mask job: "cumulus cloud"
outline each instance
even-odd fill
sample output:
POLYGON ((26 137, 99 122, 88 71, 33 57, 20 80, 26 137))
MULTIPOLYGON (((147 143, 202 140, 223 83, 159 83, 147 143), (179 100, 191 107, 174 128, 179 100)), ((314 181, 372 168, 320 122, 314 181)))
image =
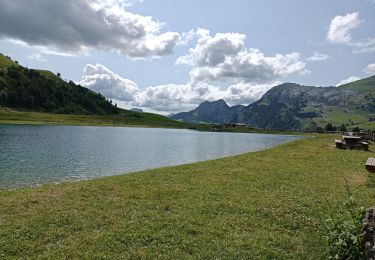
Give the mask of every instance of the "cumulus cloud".
POLYGON ((212 37, 207 33, 200 38, 195 48, 189 50, 189 54, 178 58, 176 64, 182 64, 204 66, 215 66, 225 61, 226 57, 235 55, 239 52, 244 49, 244 42, 247 35, 236 33, 219 33, 212 37))
POLYGON ((143 16, 129 12, 125 8, 131 1, 109 0, 105 1, 73 0, 66 0, 62 1, 56 0, 0 0, 0 37, 19 40, 34 46, 44 46, 67 52, 80 51, 92 48, 104 50, 113 50, 121 52, 131 57, 139 58, 153 56, 163 56, 171 53, 176 45, 180 43, 182 37, 176 32, 160 32, 164 24, 148 16, 143 16))
POLYGON ((224 91, 223 99, 228 103, 232 105, 241 104, 249 104, 254 102, 261 98, 263 94, 273 87, 282 83, 280 81, 276 81, 271 83, 265 84, 254 84, 243 81, 236 84, 229 86, 227 90, 224 91))
POLYGON ((189 110, 193 108, 204 101, 211 101, 219 99, 223 96, 219 88, 205 83, 201 83, 193 84, 188 83, 186 84, 171 84, 148 87, 139 95, 138 100, 134 105, 146 108, 152 108, 153 110, 160 111, 176 112, 179 111, 189 110))
POLYGON ((371 63, 373 64, 369 64, 364 68, 364 72, 369 75, 375 75, 375 63, 371 63))
POLYGON ((110 99, 116 99, 124 101, 134 101, 140 90, 136 83, 128 79, 125 79, 110 70, 104 66, 100 64, 87 64, 84 69, 84 75, 79 83, 84 86, 102 94, 104 96, 110 99))
POLYGON ((360 80, 360 78, 356 76, 350 76, 350 77, 340 81, 340 82, 335 85, 338 86, 353 82, 359 80, 360 80))
POLYGON ((224 89, 204 82, 200 82, 181 84, 170 84, 146 87, 148 88, 141 90, 136 83, 117 74, 100 64, 89 64, 85 66, 83 78, 79 84, 100 93, 106 97, 115 100, 126 108, 133 107, 139 107, 153 111, 165 113, 186 111, 194 108, 202 102, 223 99, 231 105, 242 104, 248 104, 257 100, 268 90, 281 82, 274 82, 267 84, 252 84, 244 81, 231 85, 224 89))
POLYGON ((314 52, 312 56, 308 57, 306 60, 311 62, 318 61, 323 61, 328 59, 329 57, 329 55, 322 53, 318 52, 314 52))
POLYGON ((327 40, 333 43, 337 43, 348 44, 352 42, 352 38, 350 34, 351 30, 357 27, 362 23, 360 19, 359 18, 359 13, 357 12, 352 12, 354 13, 349 13, 343 16, 338 15, 334 17, 331 21, 327 35, 327 40))
POLYGON ((360 26, 363 22, 360 18, 360 14, 357 12, 353 12, 342 16, 340 15, 335 16, 331 21, 330 24, 326 39, 330 42, 334 44, 341 44, 353 47, 355 53, 371 52, 375 52, 375 38, 369 38, 364 40, 356 41, 352 39, 351 31, 356 28, 360 26))
POLYGON ((245 46, 246 35, 237 33, 218 33, 212 37, 207 30, 198 40, 196 46, 190 49, 188 54, 177 59, 176 64, 184 64, 192 67, 190 74, 193 81, 222 81, 228 79, 233 79, 256 83, 274 82, 277 78, 299 73, 300 74, 308 73, 305 67, 306 64, 300 59, 300 53, 294 52, 284 55, 280 54, 273 56, 267 56, 257 49, 247 49, 245 46))
POLYGON ((186 45, 191 41, 197 38, 200 38, 209 35, 209 30, 202 28, 198 27, 198 28, 190 30, 191 31, 182 33, 182 44, 186 45))
POLYGON ((84 69, 84 74, 81 81, 78 83, 83 86, 100 93, 107 98, 120 101, 127 106, 134 106, 146 108, 149 108, 156 111, 181 111, 185 109, 189 109, 206 100, 213 100, 221 98, 219 89, 213 86, 204 83, 196 84, 171 84, 155 86, 151 86, 143 90, 140 89, 136 83, 117 74, 100 64, 87 64, 84 69))

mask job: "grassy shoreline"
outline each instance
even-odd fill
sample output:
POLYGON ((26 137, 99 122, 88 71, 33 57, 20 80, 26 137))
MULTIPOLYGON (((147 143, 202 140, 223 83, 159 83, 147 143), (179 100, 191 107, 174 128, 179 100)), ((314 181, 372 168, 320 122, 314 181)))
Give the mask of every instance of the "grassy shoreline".
POLYGON ((336 150, 332 145, 335 135, 319 135, 315 137, 296 141, 266 150, 215 160, 91 180, 0 192, 0 257, 9 258, 29 257, 34 258, 178 258, 243 258, 320 259, 326 247, 318 236, 319 218, 326 216, 329 210, 326 200, 335 207, 345 200, 345 182, 344 177, 348 179, 353 192, 363 206, 375 205, 375 178, 365 173, 364 164, 367 157, 375 156, 373 146, 371 152, 336 150))
MULTIPOLYGON (((211 131, 210 125, 206 124, 195 125, 192 129, 190 124, 181 122, 158 115, 149 113, 139 113, 128 111, 129 114, 112 116, 84 115, 60 114, 43 113, 39 112, 21 111, 8 108, 0 107, 0 125, 37 125, 70 126, 102 126, 131 127, 154 128, 163 128, 188 129, 202 131, 211 131)), ((268 130, 251 128, 239 128, 237 129, 222 129, 222 132, 256 133, 265 134, 303 135, 307 135, 305 133, 290 131, 268 130)))
POLYGON ((63 125, 86 126, 120 126, 151 127, 174 128, 187 128, 187 124, 176 121, 163 116, 149 113, 140 113, 129 111, 123 112, 122 114, 110 116, 92 115, 57 114, 45 113, 39 112, 21 111, 8 108, 0 107, 0 124, 16 124, 39 125, 63 125))

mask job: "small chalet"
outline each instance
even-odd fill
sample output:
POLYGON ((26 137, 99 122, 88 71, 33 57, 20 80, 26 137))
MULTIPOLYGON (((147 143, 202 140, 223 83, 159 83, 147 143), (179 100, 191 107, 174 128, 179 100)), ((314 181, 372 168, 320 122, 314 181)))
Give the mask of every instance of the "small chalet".
POLYGON ((242 128, 246 127, 246 124, 242 123, 226 123, 224 124, 225 128, 242 128))

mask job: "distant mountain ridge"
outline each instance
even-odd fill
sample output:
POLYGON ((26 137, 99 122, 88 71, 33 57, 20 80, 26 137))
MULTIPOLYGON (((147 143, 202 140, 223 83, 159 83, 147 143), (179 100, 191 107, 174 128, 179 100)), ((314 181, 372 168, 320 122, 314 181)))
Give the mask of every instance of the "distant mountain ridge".
POLYGON ((304 86, 293 83, 285 83, 274 87, 268 91, 257 101, 247 106, 239 106, 229 107, 224 100, 220 100, 211 102, 203 102, 193 111, 176 114, 172 118, 192 123, 200 122, 215 123, 236 122, 245 123, 249 126, 253 127, 271 129, 289 129, 298 130, 302 129, 313 130, 323 126, 328 123, 338 126, 362 123, 375 119, 375 76, 367 78, 350 83, 337 87, 324 87, 304 86))
POLYGON ((228 106, 224 100, 220 99, 220 100, 210 102, 206 101, 200 104, 197 108, 193 110, 188 112, 184 112, 172 115, 171 114, 171 118, 182 121, 190 123, 220 123, 236 121, 238 117, 238 113, 246 106, 238 105, 232 107, 228 106))
POLYGON ((375 114, 375 85, 371 86, 371 82, 375 83, 375 76, 358 81, 338 87, 325 87, 303 86, 291 83, 287 83, 274 87, 263 95, 261 99, 249 105, 240 112, 238 120, 254 127, 273 129, 314 129, 327 123, 331 123, 335 125, 359 123, 358 121, 366 121, 375 114), (356 84, 362 86, 362 88, 355 88, 356 84), (365 89, 362 85, 366 85, 365 89))

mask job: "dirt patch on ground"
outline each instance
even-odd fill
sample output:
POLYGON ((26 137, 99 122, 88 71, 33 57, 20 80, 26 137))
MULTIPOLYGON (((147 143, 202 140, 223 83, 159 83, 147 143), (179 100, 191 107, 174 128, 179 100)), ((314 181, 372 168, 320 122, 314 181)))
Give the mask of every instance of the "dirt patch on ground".
POLYGON ((356 173, 352 174, 348 179, 348 182, 351 184, 356 185, 360 185, 366 183, 367 179, 368 181, 368 176, 362 174, 356 173))

